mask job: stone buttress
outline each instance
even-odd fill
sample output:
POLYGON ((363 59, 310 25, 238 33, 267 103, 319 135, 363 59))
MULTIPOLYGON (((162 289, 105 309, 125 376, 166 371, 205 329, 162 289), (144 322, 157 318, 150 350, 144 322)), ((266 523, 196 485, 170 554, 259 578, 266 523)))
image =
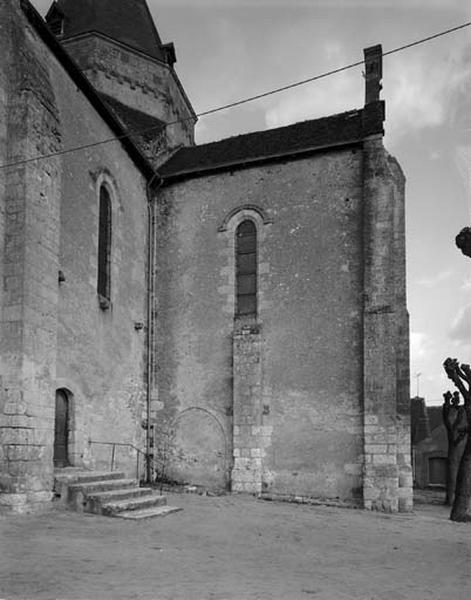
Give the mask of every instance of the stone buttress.
POLYGON ((0 6, 0 54, 2 58, 0 73, 0 164, 8 166, 0 170, 0 206, 4 227, 0 228, 2 272, 1 292, 0 401, 0 511, 33 511, 51 500, 53 475, 54 397, 57 324, 59 227, 61 158, 53 157, 27 162, 21 162, 36 156, 54 153, 61 148, 59 117, 48 73, 39 59, 31 32, 23 17, 18 0, 4 0, 0 6))
POLYGON ((406 511, 412 509, 412 482, 410 462, 409 421, 408 317, 405 293, 404 178, 398 164, 384 150, 382 136, 372 124, 378 119, 378 112, 383 110, 379 97, 381 70, 381 46, 365 51, 367 90, 364 114, 365 137, 363 155, 364 243, 364 395, 363 399, 364 429, 364 471, 363 494, 365 508, 389 511, 406 511))

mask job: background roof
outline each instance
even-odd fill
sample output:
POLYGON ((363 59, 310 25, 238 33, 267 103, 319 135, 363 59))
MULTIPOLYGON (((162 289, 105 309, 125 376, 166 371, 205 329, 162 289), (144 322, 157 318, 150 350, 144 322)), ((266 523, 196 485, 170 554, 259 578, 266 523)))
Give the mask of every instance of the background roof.
POLYGON ((55 6, 64 14, 64 24, 63 37, 67 38, 80 34, 93 31, 101 33, 160 60, 166 61, 161 48, 162 44, 145 0, 80 0, 58 0, 51 7, 48 17, 55 6))

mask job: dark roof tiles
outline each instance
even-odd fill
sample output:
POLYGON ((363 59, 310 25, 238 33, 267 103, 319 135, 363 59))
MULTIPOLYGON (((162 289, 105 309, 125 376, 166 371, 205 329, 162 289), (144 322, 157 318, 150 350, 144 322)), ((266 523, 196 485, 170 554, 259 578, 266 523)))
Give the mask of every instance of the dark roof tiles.
POLYGON ((165 129, 165 123, 157 118, 149 115, 139 110, 132 108, 105 94, 100 93, 100 96, 107 106, 111 109, 114 114, 118 118, 129 133, 131 137, 136 136, 147 142, 151 141, 165 129))
POLYGON ((202 172, 274 158, 292 155, 330 146, 336 146, 361 141, 363 137, 362 110, 355 110, 319 119, 301 122, 292 125, 241 135, 202 145, 181 148, 159 170, 161 176, 165 179, 181 178, 202 172))
POLYGON ((162 43, 145 0, 57 0, 51 7, 45 20, 52 17, 55 7, 64 15, 63 30, 63 38, 66 38, 93 31, 101 33, 162 61, 166 61, 165 53, 162 49, 162 43))
POLYGON ((430 425, 428 417, 428 410, 425 403, 425 399, 420 397, 415 397, 411 399, 411 442, 413 446, 430 436, 430 425))
POLYGON ((430 425, 430 430, 432 431, 443 424, 442 406, 428 406, 427 409, 427 414, 430 425))

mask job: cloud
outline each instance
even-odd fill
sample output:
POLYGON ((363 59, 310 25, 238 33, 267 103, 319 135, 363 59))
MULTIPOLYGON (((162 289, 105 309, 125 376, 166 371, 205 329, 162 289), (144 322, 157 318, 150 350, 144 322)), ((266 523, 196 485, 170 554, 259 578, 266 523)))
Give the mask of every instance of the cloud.
POLYGON ((412 360, 416 360, 426 356, 428 352, 429 340, 428 335, 422 332, 416 332, 410 331, 410 351, 412 360))
POLYGON ((416 283, 418 285, 429 288, 435 287, 450 278, 453 273, 451 270, 447 270, 439 272, 438 274, 428 277, 417 280, 416 283))
MULTIPOLYGON (((469 32, 460 32, 454 37, 450 36, 447 40, 423 45, 383 58, 384 90, 382 97, 386 99, 386 121, 385 125, 387 144, 394 144, 406 134, 444 125, 452 125, 453 119, 462 127, 462 114, 471 115, 471 46, 469 32)), ((284 125, 297 121, 315 118, 361 107, 363 103, 363 82, 360 66, 316 81, 273 98, 266 112, 266 123, 269 128, 284 125)), ((332 67, 322 69, 320 73, 352 62, 351 55, 341 43, 332 40, 324 43, 321 54, 332 67)))
MULTIPOLYGON (((363 103, 363 80, 360 67, 303 85, 273 98, 267 108, 265 118, 267 127, 276 127, 290 124, 299 121, 322 117, 328 114, 334 114, 350 110, 356 107, 361 107, 363 103)), ((327 58, 327 63, 331 65, 342 65, 347 64, 347 54, 341 44, 336 41, 327 41, 322 48, 322 55, 327 58)), ((315 64, 315 56, 311 61, 315 64)))
POLYGON ((387 74, 385 81, 385 95, 387 99, 388 131, 393 142, 404 134, 426 128, 440 126, 444 124, 451 126, 453 121, 458 121, 461 128, 462 121, 459 115, 464 112, 469 116, 470 109, 471 47, 469 32, 457 32, 454 37, 450 36, 446 41, 439 41, 404 51, 389 58, 385 56, 385 67, 387 74))
POLYGON ((451 327, 449 334, 450 339, 467 344, 465 345, 471 344, 471 304, 462 308, 459 312, 451 327))

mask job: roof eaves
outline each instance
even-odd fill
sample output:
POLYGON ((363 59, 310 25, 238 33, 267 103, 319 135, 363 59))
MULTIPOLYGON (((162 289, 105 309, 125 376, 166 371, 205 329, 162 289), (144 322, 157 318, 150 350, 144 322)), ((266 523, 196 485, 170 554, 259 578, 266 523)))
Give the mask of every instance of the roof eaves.
POLYGON ((161 173, 163 186, 168 185, 180 180, 200 177, 208 174, 212 174, 229 170, 236 170, 248 168, 261 164, 275 162, 279 162, 291 158, 296 159, 308 155, 320 152, 340 150, 351 147, 360 147, 363 143, 363 137, 351 140, 330 144, 321 145, 269 155, 250 158, 204 166, 178 171, 169 174, 161 173))
POLYGON ((35 29, 43 41, 51 50, 74 82, 84 94, 98 113, 108 125, 133 161, 146 178, 150 179, 155 177, 155 171, 151 164, 129 137, 127 132, 118 121, 100 98, 98 94, 70 57, 63 47, 49 29, 40 15, 28 0, 20 0, 21 7, 28 20, 35 29))

